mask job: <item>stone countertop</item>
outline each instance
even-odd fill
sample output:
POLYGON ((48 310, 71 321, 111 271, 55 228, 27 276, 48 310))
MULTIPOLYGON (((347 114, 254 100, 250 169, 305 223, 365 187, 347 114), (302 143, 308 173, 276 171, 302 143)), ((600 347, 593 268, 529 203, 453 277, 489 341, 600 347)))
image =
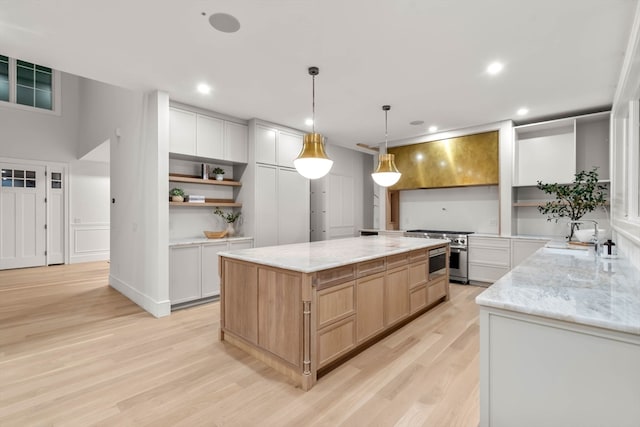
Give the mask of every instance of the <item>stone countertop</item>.
POLYGON ((524 235, 502 236, 497 234, 485 233, 474 233, 468 236, 480 237, 499 238, 511 239, 536 240, 546 241, 557 240, 562 239, 557 236, 551 236, 529 235, 524 235))
POLYGON ((448 240, 432 239, 422 239, 393 236, 364 236, 359 237, 266 247, 220 252, 220 256, 274 267, 306 273, 310 273, 387 256, 449 243, 448 240))
POLYGON ((169 245, 170 246, 190 245, 195 244, 212 243, 219 242, 236 241, 251 240, 254 238, 250 237, 239 236, 235 237, 216 239, 209 239, 205 237, 198 237, 186 238, 170 240, 169 245))
POLYGON ((521 313, 640 335, 640 272, 626 259, 621 257, 613 259, 595 257, 593 250, 586 251, 546 248, 539 249, 536 253, 496 282, 476 298, 476 303, 482 306, 498 308, 521 313))

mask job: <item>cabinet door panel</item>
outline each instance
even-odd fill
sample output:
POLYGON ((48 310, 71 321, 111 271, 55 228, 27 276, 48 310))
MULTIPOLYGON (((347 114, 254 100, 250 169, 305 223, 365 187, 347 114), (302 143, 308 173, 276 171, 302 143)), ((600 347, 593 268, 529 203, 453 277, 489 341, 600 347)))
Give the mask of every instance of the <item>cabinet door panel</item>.
POLYGON ((388 271, 385 280, 385 305, 384 309, 385 317, 385 325, 388 326, 406 317, 410 312, 410 299, 408 273, 408 267, 401 267, 394 270, 388 271))
POLYGON ((277 186, 277 172, 276 167, 261 165, 256 165, 256 211, 255 244, 256 247, 271 246, 278 244, 278 209, 277 186))
POLYGON ((224 149, 224 158, 229 161, 243 163, 247 163, 248 126, 231 122, 225 122, 224 149))
POLYGON ((299 135, 281 131, 278 136, 277 151, 278 156, 277 161, 279 166, 294 168, 293 162, 297 157, 300 152, 302 147, 303 137, 299 135))
POLYGON ((276 130, 258 125, 256 126, 255 143, 255 162, 276 165, 276 130))
POLYGON ((227 249, 227 242, 217 242, 219 243, 205 244, 202 245, 201 259, 202 267, 202 297, 216 296, 220 294, 219 259, 217 253, 227 249))
POLYGON ((201 298, 201 257, 199 244, 192 246, 176 246, 170 248, 170 297, 171 305, 194 300, 201 298))
POLYGON ((182 110, 171 108, 170 111, 170 131, 169 152, 190 155, 196 155, 196 114, 194 113, 182 110))
POLYGON ((295 170, 283 169, 279 169, 278 172, 278 244, 284 244, 308 242, 310 238, 310 221, 309 180, 301 176, 295 170))
POLYGON ((197 114, 197 139, 196 150, 197 156, 214 159, 223 159, 223 143, 224 121, 216 118, 197 114))
POLYGON ((357 318, 357 340, 359 343, 375 335, 384 329, 384 273, 382 273, 364 278, 358 279, 356 286, 357 294, 356 300, 357 304, 356 316, 357 318))

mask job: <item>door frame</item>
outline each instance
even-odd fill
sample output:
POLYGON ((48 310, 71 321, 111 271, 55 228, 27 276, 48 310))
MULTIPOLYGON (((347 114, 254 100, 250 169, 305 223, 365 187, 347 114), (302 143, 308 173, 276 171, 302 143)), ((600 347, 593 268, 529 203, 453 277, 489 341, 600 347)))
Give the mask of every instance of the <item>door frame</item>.
MULTIPOLYGON (((62 234, 64 241, 64 263, 68 265, 70 261, 69 212, 70 202, 69 198, 70 194, 69 187, 69 164, 61 162, 54 162, 23 159, 4 157, 0 157, 0 162, 9 164, 41 166, 45 168, 46 175, 45 180, 46 184, 45 197, 50 201, 51 183, 51 171, 62 171, 63 199, 64 213, 62 227, 62 234)), ((49 265, 50 255, 50 234, 51 215, 49 207, 51 205, 47 202, 46 207, 45 219, 47 226, 47 231, 45 234, 45 246, 47 253, 45 260, 45 265, 49 265)))

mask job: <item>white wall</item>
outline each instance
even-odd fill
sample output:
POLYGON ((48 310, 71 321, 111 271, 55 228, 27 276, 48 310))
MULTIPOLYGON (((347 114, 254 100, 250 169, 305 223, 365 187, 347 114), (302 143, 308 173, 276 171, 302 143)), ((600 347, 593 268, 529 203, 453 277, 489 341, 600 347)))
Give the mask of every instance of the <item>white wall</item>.
POLYGON ((498 234, 499 204, 498 186, 479 186, 474 187, 410 190, 400 191, 400 229, 423 229, 466 231, 498 234))
POLYGON ((81 85, 81 100, 80 153, 87 153, 104 140, 111 139, 110 158, 111 196, 116 202, 111 203, 110 216, 111 227, 110 234, 111 255, 110 284, 146 310, 156 316, 164 316, 170 313, 168 285, 168 154, 169 112, 168 95, 161 93, 144 94, 89 80, 83 79, 81 85))
POLYGON ((80 139, 81 112, 84 108, 82 92, 85 80, 73 75, 61 73, 61 96, 62 104, 60 114, 32 109, 14 108, 8 105, 0 103, 0 127, 3 135, 0 147, 0 157, 6 157, 29 162, 39 162, 59 170, 65 170, 67 175, 64 182, 65 198, 63 204, 65 223, 63 232, 66 237, 65 261, 70 263, 103 260, 109 259, 109 180, 108 163, 98 164, 79 160, 78 146, 82 145, 87 152, 104 140, 89 141, 80 139))
POLYGON ((110 208, 109 204, 110 184, 109 163, 77 160, 70 164, 70 173, 72 177, 69 187, 70 211, 72 215, 70 219, 70 263, 104 260, 109 260, 110 208))
POLYGON ((0 145, 0 157, 10 157, 18 159, 38 160, 52 162, 69 162, 78 158, 77 153, 79 106, 79 90, 80 78, 62 72, 61 79, 62 106, 60 115, 51 112, 16 108, 0 102, 0 128, 2 132, 2 141, 0 145))

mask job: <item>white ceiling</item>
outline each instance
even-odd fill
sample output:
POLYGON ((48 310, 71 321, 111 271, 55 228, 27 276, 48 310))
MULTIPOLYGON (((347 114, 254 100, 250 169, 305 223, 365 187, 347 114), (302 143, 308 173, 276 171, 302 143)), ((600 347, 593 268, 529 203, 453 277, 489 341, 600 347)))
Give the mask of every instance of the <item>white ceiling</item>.
POLYGON ((0 0, 0 53, 89 78, 134 89, 167 91, 172 99, 245 119, 256 117, 305 130, 304 119, 311 116, 311 79, 306 70, 311 65, 321 68, 316 81, 316 130, 328 137, 330 142, 354 148, 356 143, 376 144, 384 140, 384 115, 380 106, 389 103, 389 140, 425 135, 427 126, 434 124, 444 131, 509 119, 530 120, 611 105, 637 4, 636 0, 323 0, 182 0, 178 1, 134 0, 85 1, 71 0, 0 0), (216 31, 208 23, 209 14, 220 12, 232 14, 241 22, 240 32, 229 34, 216 31), (489 76, 484 69, 493 60, 504 61, 505 69, 499 76, 489 76), (200 95, 195 88, 199 82, 208 82, 214 89, 209 96, 200 95), (524 105, 531 111, 525 119, 516 117, 515 111, 524 105), (424 120, 424 126, 408 125, 413 120, 424 120))

